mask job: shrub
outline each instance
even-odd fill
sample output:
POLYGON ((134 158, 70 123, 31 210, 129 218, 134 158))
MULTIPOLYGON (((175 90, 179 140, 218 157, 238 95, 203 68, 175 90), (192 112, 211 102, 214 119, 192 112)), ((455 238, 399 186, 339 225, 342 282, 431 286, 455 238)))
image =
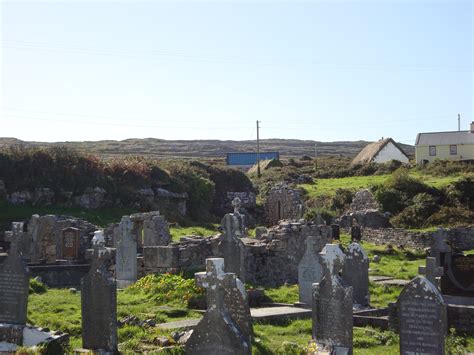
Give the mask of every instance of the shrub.
POLYGON ((474 175, 466 175, 460 179, 450 184, 446 189, 446 194, 450 203, 456 206, 463 206, 471 210, 474 210, 474 175))
POLYGON ((30 279, 29 284, 29 294, 43 294, 43 293, 47 292, 47 287, 40 281, 36 278, 32 278, 34 279, 30 279))
POLYGON ((332 221, 335 216, 335 212, 323 207, 318 207, 320 208, 311 208, 306 211, 304 217, 304 219, 309 220, 313 220, 319 215, 323 218, 327 225, 331 224, 332 221))
POLYGON ((466 209, 459 207, 442 206, 438 212, 429 217, 426 221, 424 225, 427 226, 444 226, 451 225, 449 226, 460 225, 469 225, 473 223, 474 219, 474 212, 466 209))
POLYGON ((436 199, 432 196, 426 193, 420 193, 415 196, 412 200, 413 204, 405 208, 402 212, 392 219, 392 222, 395 226, 408 228, 413 227, 418 227, 422 226, 429 217, 439 209, 436 199))

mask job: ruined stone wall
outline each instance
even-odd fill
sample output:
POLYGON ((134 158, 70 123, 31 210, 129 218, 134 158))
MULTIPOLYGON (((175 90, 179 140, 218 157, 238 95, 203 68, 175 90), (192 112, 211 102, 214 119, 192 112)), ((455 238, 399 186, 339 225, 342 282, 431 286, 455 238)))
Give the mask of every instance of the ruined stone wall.
POLYGON ((296 220, 302 218, 304 203, 298 191, 289 187, 286 185, 278 185, 271 189, 265 202, 265 222, 267 226, 277 225, 280 220, 288 219, 292 219, 296 220))
MULTIPOLYGON (((391 244, 394 246, 402 246, 406 248, 422 250, 423 249, 431 247, 433 240, 433 232, 413 232, 408 230, 395 228, 377 229, 364 228, 362 231, 362 239, 379 245, 384 245, 391 244)), ((460 227, 447 230, 447 238, 453 248, 457 250, 469 250, 474 249, 474 227, 460 227)))
MULTIPOLYGON (((319 243, 316 249, 321 250, 325 244, 331 241, 331 228, 310 223, 291 223, 287 221, 283 222, 261 234, 261 239, 245 238, 241 239, 244 245, 245 265, 245 280, 256 285, 277 286, 287 283, 297 283, 298 275, 298 264, 306 247, 304 242, 307 236, 312 235, 317 236, 319 243)), ((189 237, 181 238, 181 243, 172 243, 167 246, 143 247, 144 260, 143 269, 138 273, 175 272, 183 271, 190 272, 205 269, 205 259, 213 256, 219 258, 218 247, 221 235, 207 238, 189 237)))

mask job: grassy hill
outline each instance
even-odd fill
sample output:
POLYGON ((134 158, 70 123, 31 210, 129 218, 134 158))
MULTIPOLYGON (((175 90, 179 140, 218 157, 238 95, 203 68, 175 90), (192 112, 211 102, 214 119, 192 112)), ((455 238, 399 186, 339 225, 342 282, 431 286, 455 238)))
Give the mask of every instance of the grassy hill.
MULTIPOLYGON (((66 146, 80 151, 99 155, 106 158, 127 155, 143 155, 158 158, 171 158, 175 157, 188 158, 225 158, 227 152, 243 152, 256 151, 256 141, 252 140, 237 141, 203 140, 165 140, 152 138, 140 139, 132 138, 120 141, 109 140, 97 141, 69 142, 57 142, 53 143, 28 141, 24 141, 14 138, 0 138, 0 148, 13 146, 36 147, 66 146)), ((311 140, 281 139, 263 139, 260 147, 264 151, 279 151, 282 157, 300 157, 304 155, 314 156, 315 143, 318 147, 318 155, 339 155, 353 157, 370 142, 361 141, 319 142, 311 140)), ((414 156, 414 146, 400 144, 409 156, 414 156)))

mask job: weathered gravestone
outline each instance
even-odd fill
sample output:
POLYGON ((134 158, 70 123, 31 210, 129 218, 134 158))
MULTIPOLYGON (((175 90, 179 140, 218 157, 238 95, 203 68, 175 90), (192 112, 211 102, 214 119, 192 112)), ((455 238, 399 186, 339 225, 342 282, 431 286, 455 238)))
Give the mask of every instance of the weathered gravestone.
POLYGON ((143 247, 158 246, 165 246, 169 244, 171 240, 168 223, 164 217, 159 215, 155 215, 150 218, 143 221, 143 247))
POLYGON ((433 235, 433 243, 430 249, 430 256, 436 258, 437 266, 444 266, 446 257, 450 258, 449 257, 452 251, 451 247, 448 243, 448 235, 446 229, 439 228, 433 235))
POLYGON ((116 311, 117 307, 116 288, 116 284, 115 280, 107 269, 107 259, 110 257, 107 250, 104 246, 105 243, 102 231, 96 231, 93 240, 93 248, 94 252, 90 270, 88 274, 81 280, 81 299, 82 321, 82 336, 83 348, 93 350, 99 350, 109 353, 117 353, 117 328, 116 311))
POLYGON ((361 241, 362 237, 361 230, 360 226, 356 225, 352 225, 354 226, 351 226, 351 241, 357 242, 361 241))
POLYGON ((222 221, 222 225, 223 233, 221 237, 222 238, 218 246, 219 253, 225 260, 225 271, 235 273, 242 282, 245 282, 245 248, 242 241, 239 238, 243 236, 242 221, 240 214, 235 213, 231 214, 230 213, 225 215, 222 221))
POLYGON ((369 259, 366 252, 359 243, 352 242, 347 249, 342 276, 345 283, 353 288, 353 300, 354 304, 366 307, 370 305, 369 282, 369 276, 368 272, 369 268, 369 259))
POLYGON ((69 227, 62 230, 61 237, 62 242, 61 245, 61 250, 62 258, 68 260, 77 260, 79 256, 80 237, 79 228, 69 227))
POLYGON ((331 235, 333 240, 340 240, 340 226, 337 224, 332 224, 331 227, 331 235))
POLYGON ((456 254, 449 254, 445 255, 445 264, 444 262, 445 273, 441 279, 441 287, 443 294, 457 296, 474 297, 474 255, 465 255, 458 253, 456 254))
POLYGON ((306 250, 298 266, 298 275, 299 297, 299 301, 304 304, 308 305, 312 305, 312 284, 321 282, 323 275, 323 268, 321 259, 315 248, 318 243, 316 236, 308 236, 305 241, 306 246, 306 250))
POLYGON ((29 287, 29 272, 27 267, 18 251, 18 242, 23 232, 23 223, 16 222, 12 224, 12 235, 9 254, 5 261, 0 264, 0 323, 6 324, 1 328, 0 335, 0 341, 22 345, 23 328, 26 324, 29 287))
POLYGON ((353 310, 352 287, 346 286, 339 274, 343 267, 345 257, 338 245, 332 244, 327 244, 321 253, 320 253, 324 263, 324 275, 321 282, 313 284, 313 337, 321 350, 329 351, 333 354, 339 355, 346 354, 352 354, 353 342, 353 310))
POLYGON ((206 276, 201 274, 197 278, 199 285, 206 288, 207 294, 207 310, 203 318, 195 328, 191 336, 186 344, 186 353, 195 355, 246 354, 251 354, 251 344, 246 336, 240 328, 238 323, 233 319, 228 308, 226 307, 225 296, 225 287, 231 283, 235 276, 224 272, 224 259, 220 258, 211 258, 206 260, 206 276))
POLYGON ((137 242, 134 237, 132 232, 133 228, 133 223, 128 216, 123 216, 119 225, 116 242, 116 265, 115 270, 118 288, 124 288, 136 282, 137 278, 137 242))
POLYGON ((405 286, 398 299, 398 310, 400 333, 400 354, 405 355, 421 354, 438 355, 445 355, 446 316, 446 305, 441 294, 435 285, 422 276, 418 276, 405 286))

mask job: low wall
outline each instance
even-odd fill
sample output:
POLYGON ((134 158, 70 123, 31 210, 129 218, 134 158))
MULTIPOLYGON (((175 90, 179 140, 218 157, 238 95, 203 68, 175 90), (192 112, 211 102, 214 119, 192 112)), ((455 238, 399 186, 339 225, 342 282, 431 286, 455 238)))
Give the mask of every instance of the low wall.
POLYGON ((80 286, 81 278, 86 275, 90 268, 90 264, 80 264, 78 265, 28 265, 30 272, 30 277, 33 278, 39 276, 44 284, 45 284, 49 287, 76 287, 80 286))

